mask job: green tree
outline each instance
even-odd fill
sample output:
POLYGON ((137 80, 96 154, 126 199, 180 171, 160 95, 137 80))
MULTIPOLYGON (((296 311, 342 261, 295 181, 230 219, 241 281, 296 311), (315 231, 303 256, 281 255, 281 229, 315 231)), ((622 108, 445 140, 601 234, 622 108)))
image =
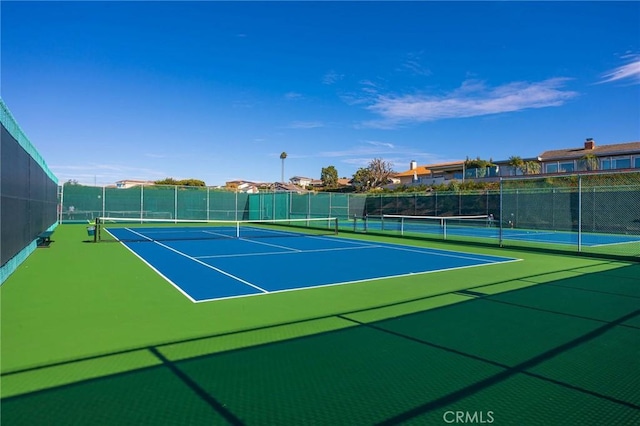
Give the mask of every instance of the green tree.
POLYGON ((164 185, 187 186, 195 186, 202 187, 206 186, 205 182, 201 180, 192 178, 188 179, 177 180, 169 177, 164 179, 153 182, 157 185, 164 185))
POLYGON ((478 157, 472 161, 468 158, 464 161, 465 170, 467 171, 476 169, 471 177, 485 177, 487 173, 487 168, 494 165, 491 160, 487 161, 478 157))
POLYGON ((169 177, 166 178, 161 180, 154 181, 156 182, 153 182, 157 185, 178 185, 178 181, 173 178, 169 177))
POLYGON ((372 179, 371 172, 369 168, 359 168, 353 176, 352 184, 358 192, 363 192, 368 191, 371 187, 371 183, 372 179))
POLYGON ((194 179, 192 178, 190 179, 186 179, 178 181, 178 185, 183 186, 201 187, 205 187, 206 185, 204 181, 198 179, 194 179))
POLYGON ((321 178, 324 188, 333 188, 337 187, 338 181, 338 173, 335 167, 332 165, 321 169, 321 178))
POLYGON ((64 186, 78 186, 80 185, 78 181, 75 179, 70 179, 64 183, 64 186))

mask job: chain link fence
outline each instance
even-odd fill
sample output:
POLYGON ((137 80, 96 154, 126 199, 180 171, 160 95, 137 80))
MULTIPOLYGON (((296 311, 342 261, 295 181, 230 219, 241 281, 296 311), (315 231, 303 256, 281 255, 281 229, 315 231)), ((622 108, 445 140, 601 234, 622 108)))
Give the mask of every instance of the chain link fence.
POLYGON ((459 222, 445 233, 410 235, 417 238, 480 242, 502 246, 525 247, 640 257, 640 172, 614 173, 595 172, 581 175, 502 179, 499 190, 430 192, 405 194, 399 193, 357 194, 318 192, 267 192, 251 194, 201 187, 162 186, 140 186, 126 189, 72 185, 65 185, 60 193, 60 222, 91 222, 96 217, 202 220, 258 220, 318 218, 336 217, 342 230, 354 230, 356 220, 372 216, 394 215, 447 217, 484 215, 492 220, 459 222))
POLYGON ((501 243, 510 246, 563 247, 572 251, 631 256, 640 257, 640 172, 614 173, 595 172, 586 174, 539 178, 504 179, 501 184, 502 200, 502 208, 500 217, 502 226, 501 243))
POLYGON ((42 232, 51 232, 57 224, 56 207, 58 180, 50 170, 42 157, 26 136, 1 98, 0 101, 0 181, 0 285, 35 250, 38 242, 42 243, 42 232))

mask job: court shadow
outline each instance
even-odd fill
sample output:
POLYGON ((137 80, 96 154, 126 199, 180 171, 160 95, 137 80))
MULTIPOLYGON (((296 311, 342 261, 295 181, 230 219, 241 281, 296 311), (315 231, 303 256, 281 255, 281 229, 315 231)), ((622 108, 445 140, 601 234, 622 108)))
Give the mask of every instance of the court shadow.
MULTIPOLYGON (((168 351, 169 344, 146 348, 160 364, 96 379, 92 379, 3 399, 3 420, 9 424, 146 424, 355 425, 415 423, 420 424, 441 424, 447 411, 491 412, 497 424, 632 424, 638 422, 640 399, 633 387, 640 377, 636 354, 639 349, 638 270, 637 265, 605 272, 586 274, 492 295, 477 287, 465 302, 369 322, 359 321, 357 311, 336 316, 347 328, 197 356, 168 351), (575 406, 589 406, 590 410, 575 410, 575 406)), ((261 332, 268 337, 272 329, 264 327, 261 332)), ((242 341, 241 332, 233 337, 242 341)))

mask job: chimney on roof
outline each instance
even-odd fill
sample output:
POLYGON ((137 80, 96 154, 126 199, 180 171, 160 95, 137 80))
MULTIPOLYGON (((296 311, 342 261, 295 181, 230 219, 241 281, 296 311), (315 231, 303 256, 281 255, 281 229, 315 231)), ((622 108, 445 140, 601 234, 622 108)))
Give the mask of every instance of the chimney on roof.
POLYGON ((410 163, 410 170, 416 170, 417 168, 417 162, 414 160, 413 159, 410 163))
POLYGON ((584 144, 584 149, 587 150, 593 150, 595 147, 595 141, 592 139, 594 138, 587 138, 584 144))

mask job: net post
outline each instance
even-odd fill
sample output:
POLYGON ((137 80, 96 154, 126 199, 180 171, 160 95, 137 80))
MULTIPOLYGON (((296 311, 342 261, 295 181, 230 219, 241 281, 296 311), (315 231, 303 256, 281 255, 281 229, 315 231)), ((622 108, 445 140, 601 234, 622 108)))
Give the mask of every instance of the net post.
POLYGON ((443 239, 446 240, 447 238, 447 222, 446 218, 443 218, 442 221, 443 239))
POLYGON ((236 221, 236 230, 235 234, 236 238, 240 238, 240 221, 236 221))
POLYGON ((94 228, 94 235, 93 242, 95 243, 99 241, 99 234, 100 230, 99 223, 100 223, 99 218, 96 217, 95 219, 94 228))
POLYGON ((334 230, 334 235, 338 235, 339 231, 339 220, 337 216, 336 218, 334 218, 335 227, 334 230))
POLYGON ((404 236, 404 217, 401 217, 400 220, 400 230, 401 236, 404 236))

